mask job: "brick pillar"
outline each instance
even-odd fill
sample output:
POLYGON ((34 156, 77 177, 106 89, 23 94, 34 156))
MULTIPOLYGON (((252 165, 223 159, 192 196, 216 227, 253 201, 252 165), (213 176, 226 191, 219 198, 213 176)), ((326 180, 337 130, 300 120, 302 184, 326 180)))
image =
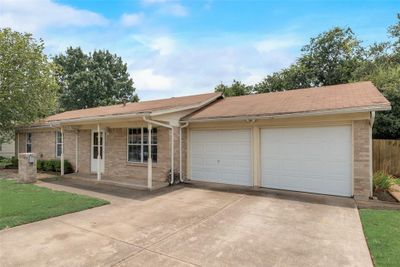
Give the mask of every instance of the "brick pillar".
POLYGON ((37 174, 37 155, 34 153, 19 153, 18 156, 18 181, 22 183, 31 183, 36 182, 37 174))
POLYGON ((354 197, 370 197, 372 192, 372 183, 371 162, 372 152, 370 139, 372 134, 372 132, 369 120, 364 120, 360 121, 353 121, 353 136, 354 156, 353 160, 354 180, 354 197))

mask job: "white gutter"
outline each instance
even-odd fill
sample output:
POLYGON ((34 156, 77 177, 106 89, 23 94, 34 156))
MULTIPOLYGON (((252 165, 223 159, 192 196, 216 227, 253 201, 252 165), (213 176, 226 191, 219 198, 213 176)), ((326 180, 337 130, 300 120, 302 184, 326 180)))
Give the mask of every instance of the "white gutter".
POLYGON ((220 121, 228 121, 245 120, 268 119, 288 118, 295 117, 313 116, 324 115, 330 115, 348 113, 365 112, 378 111, 382 111, 391 110, 391 106, 368 106, 370 107, 354 108, 340 109, 321 111, 312 111, 293 113, 288 114, 272 115, 256 115, 242 116, 220 117, 210 118, 187 120, 183 120, 180 122, 199 122, 220 121))
POLYGON ((156 121, 149 119, 148 119, 144 116, 143 115, 143 120, 146 122, 164 127, 171 129, 171 180, 170 184, 174 185, 174 130, 173 126, 156 121))
POLYGON ((179 153, 180 153, 179 156, 179 161, 180 167, 179 165, 180 175, 180 182, 184 182, 183 178, 182 169, 182 128, 184 128, 188 126, 189 124, 187 121, 184 125, 179 127, 179 146, 180 144, 179 153))
POLYGON ((131 118, 136 118, 141 117, 144 115, 151 114, 147 112, 146 113, 142 112, 144 113, 137 113, 131 114, 133 113, 127 114, 114 115, 104 116, 97 116, 81 118, 68 119, 62 120, 56 120, 49 122, 52 123, 57 124, 79 122, 85 122, 92 121, 95 123, 96 123, 100 120, 118 119, 131 118))

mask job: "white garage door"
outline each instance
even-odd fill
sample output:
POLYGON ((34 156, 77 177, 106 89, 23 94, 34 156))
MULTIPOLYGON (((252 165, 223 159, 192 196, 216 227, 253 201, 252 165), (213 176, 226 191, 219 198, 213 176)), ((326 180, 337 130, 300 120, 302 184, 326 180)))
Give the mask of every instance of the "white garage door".
POLYGON ((281 128, 266 129, 262 129, 261 134, 261 166, 262 186, 264 187, 335 195, 346 196, 352 196, 351 131, 351 126, 336 126, 334 127, 281 128))
POLYGON ((231 184, 240 185, 252 185, 251 170, 251 147, 250 130, 192 130, 190 139, 191 146, 190 150, 191 178, 193 180, 231 184))

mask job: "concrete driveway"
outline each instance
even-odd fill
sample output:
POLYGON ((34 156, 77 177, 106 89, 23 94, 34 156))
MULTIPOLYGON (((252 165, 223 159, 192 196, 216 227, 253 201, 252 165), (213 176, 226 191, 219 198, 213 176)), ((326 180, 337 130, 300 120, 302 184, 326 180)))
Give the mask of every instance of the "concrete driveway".
POLYGON ((242 191, 234 188, 227 190, 194 186, 177 186, 152 193, 121 189, 115 189, 77 185, 70 181, 64 181, 59 184, 40 183, 41 185, 57 189, 95 196, 110 200, 113 204, 0 231, 0 266, 7 266, 364 266, 372 266, 357 210, 352 199, 273 191, 257 192, 242 191))

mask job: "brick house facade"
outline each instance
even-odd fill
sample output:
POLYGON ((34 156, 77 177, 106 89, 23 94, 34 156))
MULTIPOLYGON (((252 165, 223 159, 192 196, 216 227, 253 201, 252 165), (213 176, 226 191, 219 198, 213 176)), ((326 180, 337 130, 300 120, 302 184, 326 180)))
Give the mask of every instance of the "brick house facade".
MULTIPOLYGON (((345 131, 342 139, 338 138, 338 146, 344 147, 349 160, 338 165, 337 177, 347 177, 343 183, 350 183, 348 193, 332 193, 317 189, 310 190, 305 187, 304 191, 337 195, 369 197, 372 193, 372 128, 375 111, 390 109, 390 104, 371 83, 356 83, 348 85, 331 86, 326 89, 307 89, 268 94, 228 98, 224 99, 221 94, 215 93, 120 105, 61 113, 47 118, 45 122, 19 129, 16 136, 16 145, 20 153, 27 152, 27 139, 31 142, 29 146, 39 159, 56 159, 57 131, 63 131, 63 158, 71 163, 75 172, 82 174, 93 174, 130 179, 154 181, 168 181, 172 164, 175 175, 181 174, 184 179, 197 180, 199 170, 193 175, 193 146, 191 139, 194 131, 203 131, 210 136, 218 136, 228 130, 231 135, 248 132, 248 140, 236 146, 229 142, 232 153, 220 150, 222 146, 204 140, 204 144, 197 145, 196 161, 211 162, 204 169, 214 164, 216 169, 206 179, 213 181, 213 176, 224 175, 226 183, 235 182, 233 170, 237 170, 238 166, 250 166, 248 173, 250 180, 246 185, 263 187, 263 170, 262 147, 264 129, 280 129, 286 135, 285 129, 299 129, 299 134, 304 128, 319 130, 323 128, 345 131), (144 157, 144 150, 152 144, 144 143, 148 133, 144 133, 147 128, 157 129, 155 134, 157 159, 150 166, 146 161, 136 162, 131 161, 128 151, 136 149, 128 140, 136 137, 127 129, 140 129, 142 140, 140 154, 144 157), (96 141, 94 133, 98 129, 104 132, 104 171, 93 161, 96 141), (240 162, 233 159, 242 152, 237 150, 247 142, 242 151, 248 151, 248 156, 240 162), (303 103, 298 104, 298 99, 305 99, 303 103), (215 156, 219 156, 217 163, 213 161, 215 156), (321 99, 329 100, 320 104, 321 99), (347 130, 351 137, 346 137, 347 130)), ((324 171, 320 165, 325 166, 332 165, 330 161, 312 165, 317 169, 324 171)), ((325 152, 321 149, 318 153, 323 158, 325 152)), ((309 168, 305 173, 313 174, 313 169, 309 168)), ((297 190, 288 185, 288 190, 297 190)), ((333 180, 326 183, 336 185, 333 180)), ((309 149, 318 149, 317 145, 309 149)), ((288 160, 282 166, 290 164, 288 160)), ((327 172, 327 177, 334 175, 327 172)), ((233 140, 244 140, 233 137, 233 140)), ((303 159, 300 154, 299 163, 303 159)), ((340 161, 340 155, 336 158, 340 161)))

